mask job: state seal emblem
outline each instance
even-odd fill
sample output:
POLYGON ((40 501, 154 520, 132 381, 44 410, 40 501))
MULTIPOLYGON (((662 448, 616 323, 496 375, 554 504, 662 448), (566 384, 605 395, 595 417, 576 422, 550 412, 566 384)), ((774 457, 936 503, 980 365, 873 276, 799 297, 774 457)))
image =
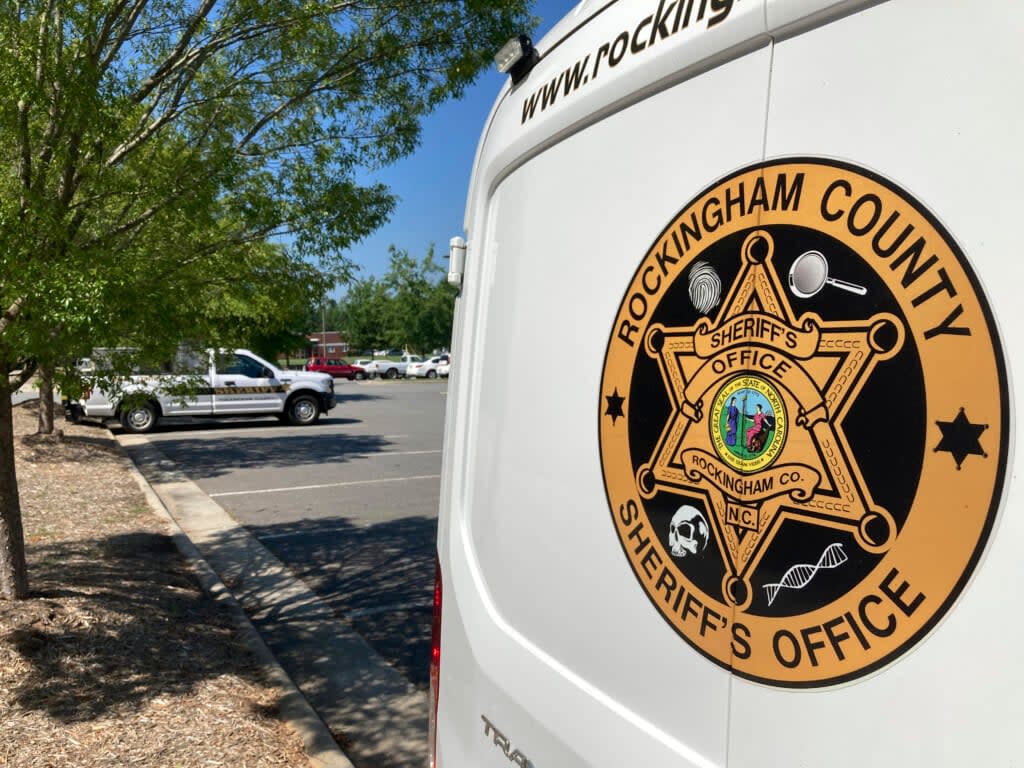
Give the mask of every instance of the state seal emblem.
POLYGON ((923 639, 952 607, 981 557, 1001 500, 1008 441, 1007 377, 995 324, 976 277, 955 241, 927 209, 897 185, 865 169, 829 160, 794 158, 754 165, 717 182, 683 207, 642 257, 614 318, 604 364, 598 414, 603 475, 614 526, 634 573, 655 608, 689 644, 709 659, 747 679, 783 687, 822 687, 859 678, 896 660, 923 639))

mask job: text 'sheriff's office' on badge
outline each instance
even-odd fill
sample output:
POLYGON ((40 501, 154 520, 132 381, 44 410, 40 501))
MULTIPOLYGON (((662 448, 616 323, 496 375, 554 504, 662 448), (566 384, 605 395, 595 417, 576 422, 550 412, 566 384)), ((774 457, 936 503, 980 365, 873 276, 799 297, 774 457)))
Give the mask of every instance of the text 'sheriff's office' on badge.
POLYGON ((601 459, 612 518, 636 577, 662 616, 701 654, 745 677, 780 686, 822 686, 860 677, 900 657, 928 632, 957 599, 984 548, 1000 499, 1007 446, 1007 387, 1001 348, 977 279, 951 236, 924 207, 897 186, 867 170, 831 161, 802 158, 769 162, 739 172, 714 185, 681 210, 642 260, 616 314, 606 353, 599 409, 601 459))

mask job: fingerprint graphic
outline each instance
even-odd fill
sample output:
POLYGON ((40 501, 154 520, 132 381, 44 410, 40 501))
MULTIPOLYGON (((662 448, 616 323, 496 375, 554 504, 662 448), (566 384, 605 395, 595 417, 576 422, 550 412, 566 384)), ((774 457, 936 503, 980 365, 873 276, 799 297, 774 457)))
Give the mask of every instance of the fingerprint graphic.
POLYGON ((719 304, 721 299, 722 286, 721 281, 717 273, 711 265, 703 261, 696 261, 689 274, 689 295, 695 309, 702 314, 707 314, 719 304))
POLYGON ((780 591, 784 589, 801 589, 808 584, 819 570, 836 568, 848 560, 841 543, 833 543, 826 548, 815 565, 803 564, 798 564, 789 568, 778 583, 764 585, 770 606, 780 591))

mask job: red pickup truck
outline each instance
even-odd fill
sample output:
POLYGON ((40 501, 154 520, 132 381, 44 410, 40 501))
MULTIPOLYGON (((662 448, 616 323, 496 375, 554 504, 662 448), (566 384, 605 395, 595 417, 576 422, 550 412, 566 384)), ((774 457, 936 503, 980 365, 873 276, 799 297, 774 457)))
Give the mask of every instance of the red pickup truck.
POLYGON ((365 369, 360 366, 350 364, 343 359, 331 359, 315 357, 309 359, 304 370, 327 373, 336 378, 356 379, 361 380, 368 377, 365 369))

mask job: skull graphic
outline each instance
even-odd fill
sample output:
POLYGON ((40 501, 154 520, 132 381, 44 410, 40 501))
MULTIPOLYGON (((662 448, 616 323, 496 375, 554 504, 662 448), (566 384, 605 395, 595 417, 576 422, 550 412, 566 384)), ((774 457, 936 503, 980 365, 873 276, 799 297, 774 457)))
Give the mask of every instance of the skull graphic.
POLYGON ((702 512, 693 506, 683 505, 675 513, 671 519, 669 533, 669 542, 672 555, 676 557, 684 557, 688 554, 696 555, 705 549, 709 540, 709 525, 702 512))

